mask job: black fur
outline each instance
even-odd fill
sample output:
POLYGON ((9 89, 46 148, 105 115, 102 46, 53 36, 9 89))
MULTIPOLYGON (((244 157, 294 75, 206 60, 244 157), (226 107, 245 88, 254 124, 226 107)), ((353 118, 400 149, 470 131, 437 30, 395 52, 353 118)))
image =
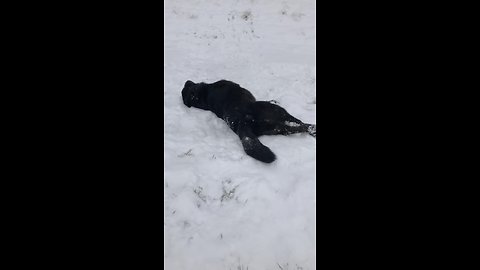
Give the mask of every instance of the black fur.
POLYGON ((270 102, 262 101, 257 101, 251 93, 237 84, 226 80, 222 80, 211 84, 203 83, 193 83, 191 80, 186 82, 182 91, 182 96, 184 104, 188 107, 194 107, 214 112, 220 118, 226 121, 229 126, 240 138, 245 151, 249 156, 266 163, 272 163, 276 158, 273 152, 259 141, 258 137, 262 135, 287 135, 295 133, 306 132, 316 138, 316 125, 306 124, 290 115, 286 110, 279 106, 270 102))

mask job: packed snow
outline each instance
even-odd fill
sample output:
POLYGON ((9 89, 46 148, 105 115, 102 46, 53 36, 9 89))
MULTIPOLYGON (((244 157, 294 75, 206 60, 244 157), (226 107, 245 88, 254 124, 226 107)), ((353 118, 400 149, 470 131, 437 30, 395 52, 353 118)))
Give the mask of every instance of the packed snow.
POLYGON ((225 122, 211 112, 185 106, 182 101, 181 91, 186 80, 211 83, 223 79, 234 81, 250 91, 259 100, 274 100, 291 114, 306 123, 316 124, 315 0, 264 1, 256 0, 231 1, 223 0, 166 0, 164 6, 165 23, 164 50, 165 59, 164 66, 164 129, 164 267, 170 270, 218 270, 222 269, 243 270, 271 269, 304 270, 316 268, 316 221, 315 166, 316 139, 304 133, 287 136, 263 136, 259 139, 275 153, 277 160, 270 164, 260 162, 246 155, 238 136, 232 132, 225 122))

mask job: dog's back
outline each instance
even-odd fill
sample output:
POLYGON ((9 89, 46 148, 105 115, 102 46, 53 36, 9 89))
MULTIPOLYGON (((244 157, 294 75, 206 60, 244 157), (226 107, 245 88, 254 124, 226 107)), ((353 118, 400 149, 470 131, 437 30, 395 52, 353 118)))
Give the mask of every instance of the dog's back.
POLYGON ((208 90, 206 94, 206 100, 210 107, 210 110, 214 112, 218 117, 223 118, 229 114, 231 114, 233 110, 237 110, 241 113, 246 113, 246 110, 249 104, 256 101, 253 95, 247 90, 241 87, 237 84, 226 80, 222 80, 211 84, 207 84, 208 90))

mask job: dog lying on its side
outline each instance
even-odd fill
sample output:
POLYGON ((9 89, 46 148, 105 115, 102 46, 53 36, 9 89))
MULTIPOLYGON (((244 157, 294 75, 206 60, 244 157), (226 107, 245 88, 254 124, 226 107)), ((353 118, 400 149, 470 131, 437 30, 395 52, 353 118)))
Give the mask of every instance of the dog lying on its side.
POLYGON ((237 84, 229 81, 223 80, 211 84, 205 83, 194 83, 189 80, 185 83, 182 93, 183 102, 188 107, 194 107, 214 112, 220 118, 227 122, 228 126, 240 137, 245 152, 250 156, 260 161, 267 163, 273 162, 276 158, 273 152, 259 141, 258 137, 262 135, 285 135, 304 132, 316 138, 316 125, 312 124, 306 124, 292 116, 283 108, 270 102, 264 101, 257 101, 251 93, 237 84))

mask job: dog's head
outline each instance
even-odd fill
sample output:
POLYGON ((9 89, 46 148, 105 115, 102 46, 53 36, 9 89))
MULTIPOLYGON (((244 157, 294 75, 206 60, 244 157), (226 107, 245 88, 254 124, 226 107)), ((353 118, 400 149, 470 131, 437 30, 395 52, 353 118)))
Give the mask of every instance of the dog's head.
POLYGON ((193 83, 192 81, 188 80, 185 84, 183 89, 182 90, 182 96, 184 104, 188 107, 192 107, 203 108, 205 107, 203 103, 204 103, 202 96, 202 92, 200 86, 200 84, 193 83))
POLYGON ((196 84, 189 80, 187 80, 182 91, 182 96, 184 104, 188 107, 190 107, 194 105, 196 99, 198 99, 199 98, 195 96, 195 86, 196 84))

